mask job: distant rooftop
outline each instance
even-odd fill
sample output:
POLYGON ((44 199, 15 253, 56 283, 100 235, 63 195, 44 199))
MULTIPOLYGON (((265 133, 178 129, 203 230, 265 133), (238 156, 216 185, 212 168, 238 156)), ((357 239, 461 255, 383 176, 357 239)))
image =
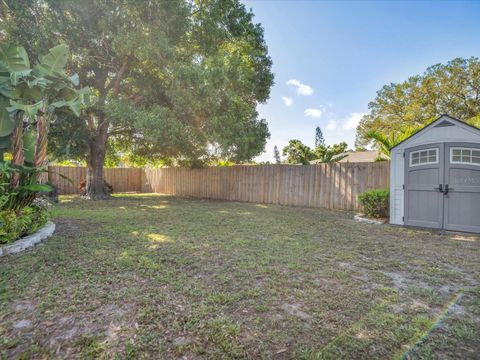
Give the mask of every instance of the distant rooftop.
MULTIPOLYGON (((377 151, 358 151, 354 152, 347 152, 336 156, 347 155, 342 159, 337 162, 344 163, 348 162, 353 163, 375 162, 379 158, 386 160, 388 160, 387 156, 377 151)), ((314 160, 309 163, 314 164, 321 162, 318 160, 314 160)))

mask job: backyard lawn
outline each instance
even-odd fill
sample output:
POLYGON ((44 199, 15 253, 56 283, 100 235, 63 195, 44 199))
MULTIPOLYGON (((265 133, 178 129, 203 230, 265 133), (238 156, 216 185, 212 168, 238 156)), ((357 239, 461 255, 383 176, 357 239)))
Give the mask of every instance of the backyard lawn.
POLYGON ((3 358, 113 358, 198 359, 263 358, 267 359, 440 358, 478 358, 480 343, 480 239, 473 236, 434 233, 390 226, 378 226, 355 222, 351 213, 318 209, 183 199, 156 195, 119 195, 109 201, 90 202, 74 197, 63 197, 60 204, 54 206, 52 217, 57 225, 56 235, 34 250, 0 259, 0 353, 3 358))

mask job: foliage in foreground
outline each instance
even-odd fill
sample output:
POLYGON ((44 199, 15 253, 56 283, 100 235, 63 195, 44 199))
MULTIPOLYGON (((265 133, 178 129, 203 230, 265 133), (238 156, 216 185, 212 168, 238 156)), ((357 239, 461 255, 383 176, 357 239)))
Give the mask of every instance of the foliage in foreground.
POLYGON ((9 161, 0 162, 0 210, 6 210, 21 211, 22 208, 30 206, 41 192, 48 192, 52 191, 52 187, 48 184, 42 184, 38 183, 37 178, 39 174, 46 172, 46 169, 38 167, 31 167, 23 165, 17 165, 13 164, 9 161), (14 184, 12 179, 18 179, 14 184))
POLYGON ((38 198, 39 193, 52 191, 52 187, 47 184, 39 184, 36 177, 46 169, 35 167, 30 167, 23 165, 12 165, 10 161, 0 162, 0 244, 11 242, 25 235, 33 233, 38 229, 45 224, 48 218, 47 208, 41 204, 45 203, 38 198), (16 178, 18 182, 14 186, 12 183, 12 178, 16 178))
POLYGON ((34 65, 31 65, 27 52, 23 46, 0 44, 0 243, 8 243, 24 235, 32 233, 45 223, 47 218, 47 209, 34 204, 40 193, 52 191, 51 185, 42 183, 41 174, 47 172, 44 167, 46 160, 49 128, 51 123, 60 110, 79 115, 87 97, 88 89, 77 90, 78 76, 74 75, 70 77, 66 75, 65 68, 68 58, 68 46, 60 45, 53 48, 34 65), (11 153, 11 160, 4 162, 3 151, 11 153))
POLYGON ((389 189, 374 189, 366 191, 359 195, 359 201, 364 208, 364 212, 368 217, 377 218, 387 218, 389 213, 389 189))
POLYGON ((20 237, 34 233, 46 223, 48 219, 48 212, 46 208, 36 204, 32 204, 32 205, 24 207, 17 211, 11 210, 0 210, 0 244, 10 243, 20 238, 20 237))
MULTIPOLYGON (((13 161, 15 165, 22 165, 26 162, 38 166, 43 166, 46 160, 49 128, 51 123, 60 110, 70 112, 78 116, 87 98, 88 88, 77 90, 78 83, 78 75, 67 76, 65 69, 69 53, 67 45, 59 45, 50 49, 46 55, 42 54, 37 64, 32 64, 24 47, 20 46, 1 44, 0 49, 0 152, 6 151, 12 153, 13 161)), ((1 162, 4 157, 0 157, 1 162)))

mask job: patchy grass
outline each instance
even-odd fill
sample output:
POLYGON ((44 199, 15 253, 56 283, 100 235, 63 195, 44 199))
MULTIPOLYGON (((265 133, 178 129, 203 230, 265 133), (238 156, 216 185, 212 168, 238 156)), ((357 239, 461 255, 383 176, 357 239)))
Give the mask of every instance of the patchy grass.
POLYGON ((0 353, 3 358, 115 358, 126 359, 149 358, 221 359, 244 358, 310 359, 365 358, 476 358, 480 344, 480 240, 472 236, 448 235, 388 226, 377 226, 355 222, 350 213, 316 209, 181 199, 152 195, 120 195, 109 201, 90 202, 67 196, 54 208, 53 217, 58 226, 55 236, 32 251, 0 259, 0 353))

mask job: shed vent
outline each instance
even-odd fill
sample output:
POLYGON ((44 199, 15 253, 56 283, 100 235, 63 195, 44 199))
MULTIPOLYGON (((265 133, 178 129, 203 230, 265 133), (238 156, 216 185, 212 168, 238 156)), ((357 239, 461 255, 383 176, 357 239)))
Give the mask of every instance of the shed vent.
POLYGON ((441 122, 434 126, 437 127, 443 127, 454 126, 454 124, 448 121, 445 120, 441 122))

